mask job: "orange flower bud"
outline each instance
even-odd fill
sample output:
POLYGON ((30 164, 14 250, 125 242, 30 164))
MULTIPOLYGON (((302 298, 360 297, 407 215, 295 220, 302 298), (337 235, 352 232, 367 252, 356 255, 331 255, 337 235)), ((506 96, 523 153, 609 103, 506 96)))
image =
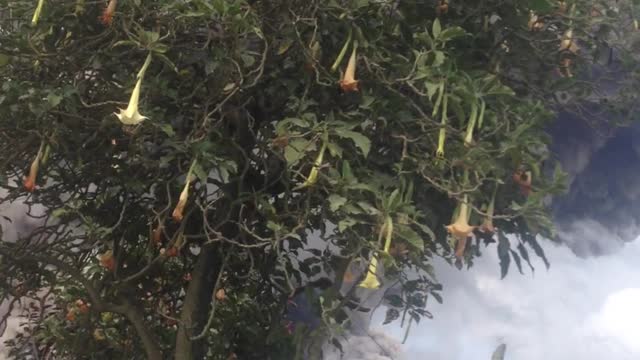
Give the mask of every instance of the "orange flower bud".
POLYGON ((178 203, 174 209, 172 214, 172 218, 177 222, 181 222, 184 216, 184 209, 187 203, 189 194, 189 190, 190 184, 192 180, 192 174, 197 163, 194 160, 191 166, 186 177, 185 185, 180 195, 178 203))
POLYGON ((66 318, 67 321, 74 322, 76 318, 76 313, 75 309, 71 308, 73 309, 68 310, 68 311, 65 318, 66 318))
POLYGON ((23 186, 27 192, 33 192, 35 189, 36 181, 39 169, 42 153, 42 151, 39 151, 36 157, 30 166, 30 170, 28 176, 24 178, 23 182, 23 186))
POLYGON ((345 92, 353 92, 359 90, 358 85, 359 81, 355 79, 356 66, 357 60, 357 48, 358 44, 356 40, 353 45, 353 49, 347 67, 343 76, 339 83, 341 88, 345 92))
POLYGON ((165 251, 165 255, 168 257, 176 257, 179 253, 179 251, 177 247, 173 246, 165 251))
POLYGON ((106 269, 113 272, 115 269, 115 258, 114 258, 112 250, 108 250, 104 253, 97 256, 100 262, 100 265, 106 269))
POLYGON ((189 191, 189 182, 187 182, 180 195, 178 203, 175 208, 172 214, 172 218, 177 222, 181 222, 184 217, 184 209, 186 205, 188 199, 189 191))
POLYGON ((112 23, 117 3, 117 0, 110 0, 107 6, 104 10, 102 14, 99 19, 102 24, 106 26, 110 26, 112 23))
POLYGON ((220 301, 224 301, 226 297, 226 292, 224 288, 221 288, 216 291, 215 296, 216 300, 220 301))
POLYGON ((83 300, 79 299, 74 303, 81 314, 87 314, 89 311, 89 306, 83 300))
POLYGON ((163 230, 164 228, 162 224, 158 224, 158 226, 153 230, 151 239, 152 243, 156 246, 160 246, 162 244, 163 230))

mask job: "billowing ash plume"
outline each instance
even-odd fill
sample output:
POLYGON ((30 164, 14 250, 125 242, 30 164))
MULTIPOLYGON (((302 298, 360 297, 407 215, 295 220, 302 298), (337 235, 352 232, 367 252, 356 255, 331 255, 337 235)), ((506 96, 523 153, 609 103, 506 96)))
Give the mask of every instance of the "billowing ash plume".
POLYGON ((569 246, 578 256, 599 255, 617 250, 623 243, 634 240, 640 233, 640 178, 637 164, 640 164, 640 128, 636 126, 619 128, 613 131, 604 132, 584 120, 568 114, 561 114, 559 119, 550 130, 553 137, 552 151, 569 174, 569 184, 568 193, 553 200, 554 219, 558 229, 558 239, 569 246))

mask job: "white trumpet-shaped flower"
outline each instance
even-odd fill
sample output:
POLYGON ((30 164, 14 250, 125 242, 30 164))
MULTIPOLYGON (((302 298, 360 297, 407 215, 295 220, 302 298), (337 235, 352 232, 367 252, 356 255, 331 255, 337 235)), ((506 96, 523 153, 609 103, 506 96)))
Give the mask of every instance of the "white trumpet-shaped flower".
POLYGON ((120 112, 115 114, 121 122, 125 125, 137 125, 144 120, 149 118, 139 113, 139 100, 143 78, 146 71, 151 61, 152 56, 149 54, 146 59, 144 64, 137 76, 137 81, 130 98, 129 103, 126 109, 120 109, 120 112))

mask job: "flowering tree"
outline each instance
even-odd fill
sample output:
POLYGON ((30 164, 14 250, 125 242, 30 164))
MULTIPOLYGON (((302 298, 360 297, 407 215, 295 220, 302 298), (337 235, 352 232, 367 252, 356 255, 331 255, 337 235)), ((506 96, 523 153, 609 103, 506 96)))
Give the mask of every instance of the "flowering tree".
POLYGON ((17 239, 0 241, 0 298, 34 297, 42 300, 28 320, 29 330, 10 344, 16 358, 33 352, 60 358, 276 359, 302 357, 311 338, 332 339, 336 347, 349 323, 344 309, 359 302, 357 290, 394 286, 399 291, 388 297, 387 321, 416 322, 428 315, 428 299, 442 301, 431 263, 435 256, 459 266, 472 266, 483 244, 496 243, 503 277, 512 260, 521 272, 532 251, 548 265, 536 236, 553 237, 553 225, 548 215, 549 197, 562 191, 565 176, 549 154, 545 127, 558 109, 582 113, 605 107, 612 123, 623 122, 635 99, 633 40, 621 35, 637 30, 632 2, 531 0, 527 1, 258 0, 110 1, 105 4, 80 0, 6 1, 0 9, 0 151, 1 204, 22 201, 40 225, 17 239), (309 303, 318 323, 297 325, 286 317, 288 299, 319 277, 329 280, 309 303), (623 73, 627 75, 603 96, 599 90, 623 73))

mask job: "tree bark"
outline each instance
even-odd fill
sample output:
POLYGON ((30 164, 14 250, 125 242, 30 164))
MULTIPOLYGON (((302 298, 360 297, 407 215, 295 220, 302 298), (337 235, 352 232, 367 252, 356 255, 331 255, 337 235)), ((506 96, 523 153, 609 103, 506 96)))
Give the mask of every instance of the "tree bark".
POLYGON ((217 277, 221 267, 222 261, 215 244, 210 244, 203 247, 197 261, 192 274, 192 279, 188 287, 180 318, 180 323, 177 335, 176 342, 175 360, 184 360, 203 359, 206 354, 206 346, 201 342, 207 338, 200 340, 194 341, 190 339, 200 332, 206 322, 208 314, 211 308, 212 297, 217 277))
POLYGON ((117 310, 127 318, 133 325, 141 341, 149 360, 162 360, 163 358, 162 353, 158 345, 158 343, 153 337, 152 333, 146 327, 142 311, 127 301, 123 306, 118 306, 117 310))

